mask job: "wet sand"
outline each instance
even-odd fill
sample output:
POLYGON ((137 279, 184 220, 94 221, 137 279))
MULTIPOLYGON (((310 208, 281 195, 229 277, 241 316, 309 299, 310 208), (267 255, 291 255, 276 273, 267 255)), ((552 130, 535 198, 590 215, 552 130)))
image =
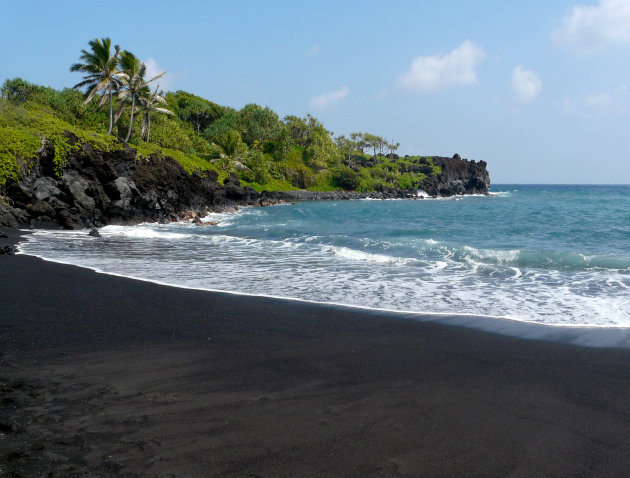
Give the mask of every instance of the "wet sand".
POLYGON ((174 288, 96 273, 88 270, 21 255, 0 258, 0 476, 251 476, 270 477, 293 476, 627 476, 630 465, 630 349, 584 347, 549 341, 528 340, 438 323, 407 320, 388 314, 269 299, 174 288))

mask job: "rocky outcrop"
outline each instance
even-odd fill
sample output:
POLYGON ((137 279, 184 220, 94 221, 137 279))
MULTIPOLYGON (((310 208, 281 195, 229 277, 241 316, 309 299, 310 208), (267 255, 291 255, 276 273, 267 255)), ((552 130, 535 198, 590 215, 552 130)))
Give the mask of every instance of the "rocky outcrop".
POLYGON ((427 176, 420 188, 411 190, 383 187, 374 192, 362 193, 347 191, 334 191, 318 192, 301 190, 297 191, 272 192, 262 191, 260 198, 260 205, 274 204, 278 202, 291 202, 321 200, 341 200, 370 198, 375 199, 417 199, 422 196, 433 197, 446 197, 458 195, 488 194, 490 184, 490 180, 486 162, 462 159, 456 154, 453 158, 441 157, 433 157, 434 165, 441 167, 441 173, 435 176, 429 175, 432 168, 427 165, 427 176))
MULTIPOLYGON (((109 224, 132 224, 142 222, 170 222, 185 217, 194 219, 204 215, 209 210, 232 210, 238 206, 263 206, 286 202, 317 200, 339 200, 371 197, 377 199, 404 198, 417 198, 418 191, 383 188, 373 193, 363 193, 339 191, 326 192, 296 191, 259 193, 248 186, 243 187, 235 173, 227 178, 222 186, 217 183, 218 174, 213 171, 189 174, 174 159, 155 156, 138 160, 135 149, 129 148, 106 153, 97 151, 87 144, 70 156, 68 166, 59 178, 54 173, 54 149, 51 144, 45 144, 29 174, 5 186, 4 197, 0 197, 0 224, 11 227, 56 225, 71 229, 100 227, 109 224)), ((443 171, 440 175, 428 177, 422 188, 430 196, 447 196, 458 194, 488 193, 489 179, 485 162, 468 161, 457 158, 433 158, 443 171)))
POLYGON ((42 151, 30 173, 5 187, 4 201, 0 203, 0 225, 13 226, 33 226, 58 225, 70 229, 102 226, 108 224, 130 224, 147 221, 162 222, 177 220, 185 210, 202 215, 210 208, 217 209, 228 206, 258 203, 258 193, 250 188, 242 188, 237 178, 231 178, 223 188, 218 184, 216 171, 209 171, 203 176, 199 174, 189 174, 173 159, 154 156, 144 159, 137 159, 136 151, 131 148, 105 153, 96 151, 88 145, 83 145, 80 151, 70 156, 68 166, 60 177, 55 176, 52 161, 54 154, 49 144, 42 151))
POLYGON ((448 196, 468 194, 488 194, 490 184, 490 180, 486 162, 461 159, 457 153, 453 158, 438 157, 434 157, 434 164, 441 167, 441 174, 427 177, 423 185, 425 191, 432 196, 448 196))

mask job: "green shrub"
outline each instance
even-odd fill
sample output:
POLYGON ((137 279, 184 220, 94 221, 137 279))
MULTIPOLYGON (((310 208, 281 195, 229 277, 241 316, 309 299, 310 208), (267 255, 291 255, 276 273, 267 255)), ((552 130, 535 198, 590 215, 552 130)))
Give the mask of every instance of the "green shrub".
POLYGON ((330 170, 331 183, 335 186, 342 189, 347 190, 355 190, 359 186, 361 179, 357 173, 347 166, 343 165, 342 166, 338 166, 330 170))
POLYGON ((267 182, 263 184, 245 182, 246 185, 248 185, 257 191, 261 192, 265 190, 270 191, 283 191, 294 190, 298 189, 289 182, 285 180, 272 179, 267 182))
POLYGON ((7 79, 0 90, 2 98, 6 99, 16 104, 23 104, 37 92, 44 88, 40 86, 32 84, 20 78, 15 78, 11 80, 7 79))
POLYGON ((203 131, 204 138, 209 142, 214 142, 225 133, 231 130, 238 130, 239 126, 239 116, 235 109, 227 109, 225 113, 206 128, 203 131))
POLYGON ((4 185, 9 180, 16 180, 21 168, 27 173, 30 172, 31 161, 36 158, 37 152, 41 145, 41 143, 36 136, 21 129, 8 126, 0 126, 0 186, 4 185))
MULTIPOLYGON (((32 153, 32 147, 37 143, 37 150, 44 139, 53 143, 55 153, 54 159, 55 171, 60 177, 62 170, 66 167, 68 157, 72 151, 78 151, 81 145, 85 143, 90 144, 94 149, 102 151, 110 151, 122 147, 114 137, 90 131, 77 127, 58 118, 46 111, 46 107, 35 104, 25 106, 2 102, 0 106, 0 128, 14 128, 14 131, 19 131, 19 139, 14 133, 11 137, 18 141, 18 145, 12 147, 20 152, 26 143, 26 138, 30 136, 28 151, 32 153)), ((6 146, 5 151, 10 150, 6 146)))
POLYGON ((261 151, 253 150, 248 152, 246 157, 245 164, 250 170, 243 172, 243 176, 247 182, 255 183, 263 185, 271 181, 270 167, 269 169, 270 162, 261 151))

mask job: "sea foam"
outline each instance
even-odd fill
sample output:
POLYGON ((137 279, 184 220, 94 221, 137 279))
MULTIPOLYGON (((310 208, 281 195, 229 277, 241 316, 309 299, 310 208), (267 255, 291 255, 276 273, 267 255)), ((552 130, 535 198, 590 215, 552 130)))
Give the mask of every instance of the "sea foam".
POLYGON ((453 201, 351 201, 300 203, 294 207, 241 209, 235 214, 209 216, 221 227, 200 227, 187 223, 110 226, 101 229, 102 238, 89 237, 85 231, 36 231, 21 247, 21 252, 106 272, 185 287, 288 298, 404 312, 489 316, 556 326, 585 327, 630 327, 630 256, 630 227, 622 220, 630 205, 624 188, 612 194, 593 189, 523 187, 506 189, 510 194, 453 201), (605 241, 606 234, 615 240, 605 241))

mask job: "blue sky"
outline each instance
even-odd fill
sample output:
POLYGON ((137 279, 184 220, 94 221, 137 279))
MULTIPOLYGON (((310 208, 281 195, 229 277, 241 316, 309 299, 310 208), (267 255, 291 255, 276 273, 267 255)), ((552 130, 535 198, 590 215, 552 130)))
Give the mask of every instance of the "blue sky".
POLYGON ((32 1, 18 2, 1 1, 3 24, 0 34, 0 80, 16 77, 57 88, 75 85, 81 77, 68 71, 90 39, 109 36, 124 49, 129 49, 157 70, 169 72, 161 84, 167 90, 185 90, 236 109, 252 102, 270 106, 281 116, 313 114, 337 135, 361 130, 381 135, 400 143, 400 154, 453 155, 486 161, 494 183, 630 183, 630 0, 524 1, 442 1, 252 2, 175 1, 130 2, 108 6, 99 3, 32 1))

